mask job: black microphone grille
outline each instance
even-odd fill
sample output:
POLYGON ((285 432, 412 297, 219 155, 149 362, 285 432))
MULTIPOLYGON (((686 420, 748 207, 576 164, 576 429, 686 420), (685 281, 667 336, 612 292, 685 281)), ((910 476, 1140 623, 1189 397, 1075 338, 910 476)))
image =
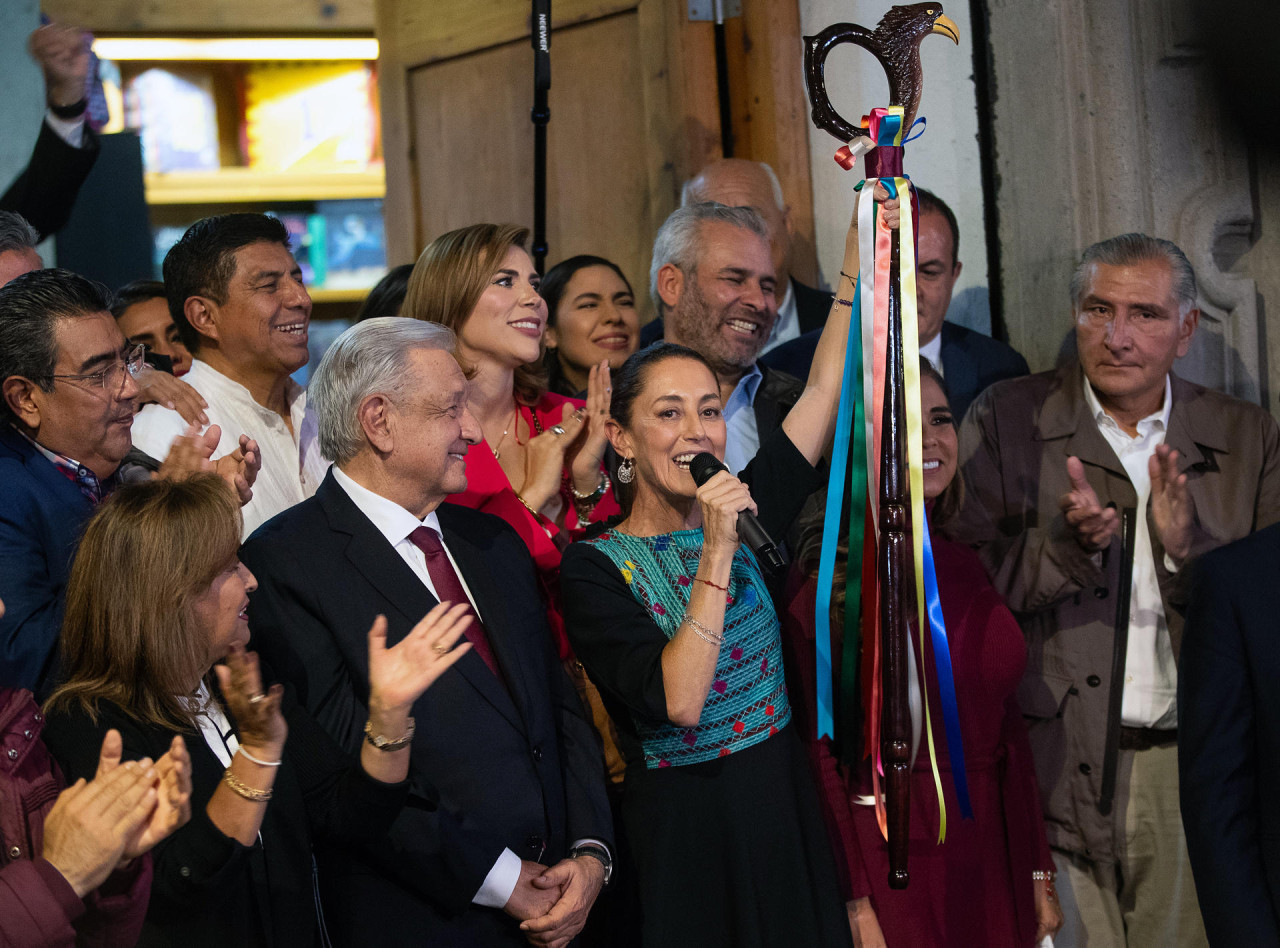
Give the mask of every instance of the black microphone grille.
POLYGON ((690 472, 696 484, 700 487, 718 472, 727 470, 726 466, 710 452, 702 452, 695 456, 690 463, 690 472))

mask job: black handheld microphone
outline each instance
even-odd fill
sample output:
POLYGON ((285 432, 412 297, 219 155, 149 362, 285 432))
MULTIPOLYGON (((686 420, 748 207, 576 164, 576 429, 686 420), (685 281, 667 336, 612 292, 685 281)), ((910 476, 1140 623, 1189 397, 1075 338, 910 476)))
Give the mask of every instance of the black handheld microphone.
MULTIPOLYGON (((753 552, 761 566, 769 573, 774 573, 786 567, 786 560, 750 510, 742 510, 738 515, 736 526, 739 536, 753 552)), ((702 452, 695 456, 690 463, 690 472, 696 484, 700 487, 719 472, 728 470, 725 465, 710 452, 702 452)))

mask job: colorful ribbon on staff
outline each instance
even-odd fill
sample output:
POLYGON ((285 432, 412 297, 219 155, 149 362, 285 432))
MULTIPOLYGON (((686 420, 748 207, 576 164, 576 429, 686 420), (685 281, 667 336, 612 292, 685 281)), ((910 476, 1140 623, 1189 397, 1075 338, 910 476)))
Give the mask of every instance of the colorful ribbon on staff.
MULTIPOLYGON (((883 771, 880 748, 882 694, 878 573, 874 564, 879 532, 879 472, 888 334, 889 264, 891 233, 872 197, 876 183, 883 184, 892 197, 907 193, 907 177, 870 178, 858 185, 860 267, 853 298, 862 332, 851 331, 846 355, 826 506, 814 614, 828 618, 846 477, 849 485, 850 513, 847 534, 850 567, 847 572, 840 705, 847 710, 856 699, 859 653, 863 655, 868 702, 866 745, 872 756, 873 791, 882 834, 887 831, 880 781, 883 771), (855 550, 863 553, 862 569, 854 567, 855 550)), ((916 309, 915 243, 910 205, 903 208, 900 229, 900 309, 902 325, 908 459, 916 602, 925 604, 916 614, 928 623, 932 649, 926 646, 924 622, 920 620, 919 658, 932 653, 957 800, 963 817, 972 818, 948 640, 938 592, 931 538, 924 504, 918 327, 916 309)), ((829 619, 817 632, 818 737, 833 734, 831 632, 829 619)), ((877 146, 902 146, 904 135, 903 108, 894 106, 864 115, 862 125, 877 146)), ((946 808, 934 742, 928 688, 919 680, 924 730, 939 807, 939 843, 946 838, 946 808)), ((836 157, 841 164, 848 155, 847 146, 836 157)), ((842 724, 851 718, 842 712, 842 724)))

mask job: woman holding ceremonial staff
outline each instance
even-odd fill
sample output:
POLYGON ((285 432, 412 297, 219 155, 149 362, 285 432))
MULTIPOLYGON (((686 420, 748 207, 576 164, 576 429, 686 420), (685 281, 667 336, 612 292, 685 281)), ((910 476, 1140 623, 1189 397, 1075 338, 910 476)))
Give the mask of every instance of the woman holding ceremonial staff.
MULTIPOLYGON (((634 847, 646 945, 848 945, 851 938, 813 785, 790 715, 782 669, 778 618, 756 558, 738 542, 737 514, 751 509, 769 534, 780 536, 821 481, 815 468, 832 436, 849 330, 853 282, 843 275, 803 395, 738 479, 723 471, 696 487, 688 465, 702 451, 723 458, 726 430, 716 377, 702 357, 684 347, 657 344, 632 356, 616 376, 607 433, 621 460, 617 479, 630 484, 628 510, 615 526, 566 552, 561 577, 570 641, 599 689, 620 732, 627 765, 622 814, 634 847)), ((844 273, 858 272, 856 217, 846 241, 844 273)), ((890 226, 897 226, 898 202, 878 188, 890 226)))
MULTIPOLYGON (((931 525, 939 598, 948 631, 949 653, 957 687, 964 697, 960 718, 974 819, 949 821, 945 842, 938 843, 939 810, 927 754, 920 752, 912 770, 910 829, 911 879, 905 891, 888 887, 889 852, 876 817, 869 757, 844 767, 827 739, 815 740, 814 615, 820 520, 807 525, 802 534, 793 581, 807 573, 784 618, 784 652, 793 673, 791 698, 823 797, 833 847, 860 946, 928 948, 980 944, 987 948, 1030 948, 1062 927, 1033 761, 1016 692, 1026 664, 1026 645, 1017 622, 989 581, 975 552, 940 535, 961 505, 963 485, 957 476, 957 431, 941 375, 922 356, 920 364, 924 496, 931 525)), ((936 741, 947 809, 959 811, 948 744, 936 741)), ((933 707, 941 706, 933 657, 925 656, 926 682, 933 707)), ((844 592, 847 551, 841 546, 835 590, 844 592)), ((843 628, 844 598, 838 595, 832 609, 834 629, 843 628)), ((941 720, 934 718, 935 732, 941 737, 941 720)))

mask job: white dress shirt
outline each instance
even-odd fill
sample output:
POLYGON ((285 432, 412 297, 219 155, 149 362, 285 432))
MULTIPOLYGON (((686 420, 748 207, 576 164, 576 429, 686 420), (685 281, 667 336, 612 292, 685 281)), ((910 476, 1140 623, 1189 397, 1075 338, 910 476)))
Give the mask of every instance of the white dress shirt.
POLYGON ((941 351, 941 332, 939 332, 931 341, 920 346, 919 349, 920 355, 927 359, 938 373, 945 378, 945 371, 942 360, 941 351))
MULTIPOLYGON (((222 457, 237 450, 241 433, 257 441, 262 463, 252 490, 252 500, 242 508, 244 539, 268 519, 312 496, 323 479, 328 465, 319 455, 314 420, 305 425, 306 391, 291 380, 286 381, 285 399, 290 411, 292 430, 277 413, 257 403, 247 388, 196 358, 184 379, 208 402, 207 417, 222 430, 214 458, 222 457)), ((184 433, 188 425, 176 411, 150 403, 137 414, 132 428, 133 444, 156 460, 164 460, 174 439, 184 433)))
POLYGON ((83 146, 86 112, 72 119, 63 119, 50 110, 46 112, 45 121, 58 136, 71 147, 79 149, 83 146))
POLYGON ((785 342, 798 338, 801 333, 798 318, 797 306, 792 282, 788 278, 785 295, 778 306, 777 317, 769 337, 761 351, 761 355, 780 345, 785 342))
MULTIPOLYGON (((1099 431, 1115 452, 1125 469, 1138 497, 1131 591, 1129 627, 1121 719, 1125 727, 1175 728, 1177 721, 1176 695, 1177 672, 1156 573, 1156 567, 1147 520, 1147 510, 1151 489, 1148 462, 1157 447, 1165 441, 1171 409, 1171 384, 1166 376, 1163 408, 1137 422, 1138 435, 1131 437, 1102 408, 1088 380, 1084 380, 1085 398, 1099 431)), ((1165 568, 1172 570, 1175 565, 1166 557, 1165 568)))

